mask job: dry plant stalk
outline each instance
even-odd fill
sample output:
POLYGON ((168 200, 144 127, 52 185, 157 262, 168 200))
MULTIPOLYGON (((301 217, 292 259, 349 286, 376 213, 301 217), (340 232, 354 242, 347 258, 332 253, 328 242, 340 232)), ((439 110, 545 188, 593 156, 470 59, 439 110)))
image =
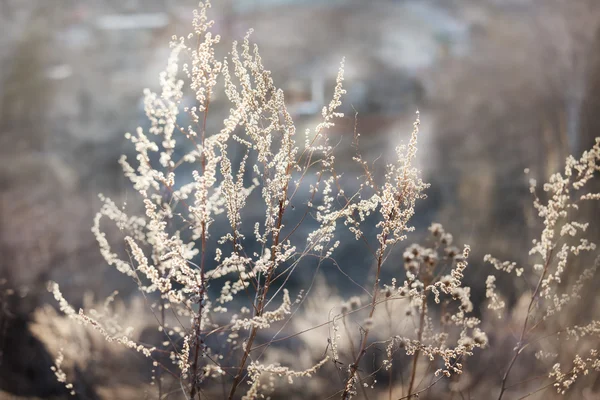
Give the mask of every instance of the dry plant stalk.
MULTIPOLYGON (((528 303, 513 356, 502 377, 498 399, 502 399, 507 389, 507 384, 510 373, 521 354, 529 347, 534 348, 538 340, 534 335, 542 326, 552 324, 552 319, 579 299, 585 283, 593 277, 600 262, 600 258, 596 259, 594 265, 584 269, 575 283, 565 289, 561 283, 568 275, 569 270, 584 253, 594 251, 597 246, 584 236, 590 224, 582 220, 578 213, 581 203, 600 199, 600 193, 591 193, 585 190, 589 182, 600 169, 600 138, 597 138, 594 146, 589 150, 584 152, 579 160, 571 156, 567 158, 564 173, 554 173, 543 187, 547 201, 538 197, 535 179, 530 179, 530 191, 534 197, 534 206, 543 222, 543 227, 540 239, 534 240, 530 255, 537 257, 540 263, 533 265, 532 272, 537 278, 537 283, 529 298, 528 303)), ((568 372, 562 372, 560 363, 555 363, 548 375, 558 392, 564 394, 581 374, 588 374, 590 370, 600 371, 600 361, 596 350, 592 349, 585 360, 577 353, 572 367, 568 372)), ((586 326, 561 327, 561 331, 549 336, 553 337, 562 333, 579 339, 585 336, 593 338, 593 346, 597 347, 600 330, 597 331, 598 321, 592 321, 586 326)), ((496 269, 510 274, 514 270, 517 276, 523 275, 524 268, 516 268, 514 262, 501 262, 489 254, 484 259, 491 263, 496 269)), ((488 286, 487 297, 493 299, 488 307, 498 309, 504 305, 498 302, 492 287, 488 286)), ((488 282, 493 282, 495 278, 490 275, 488 282)))
MULTIPOLYGON (((394 251, 413 229, 410 222, 427 186, 414 164, 419 130, 418 114, 408 145, 397 147, 397 157, 381 180, 372 174, 359 152, 354 159, 365 171, 358 192, 346 194, 336 166, 335 146, 331 145, 327 132, 343 114, 338 111, 343 94, 343 60, 338 74, 332 100, 322 110, 322 121, 299 143, 294 122, 285 104, 283 91, 276 87, 248 33, 240 44, 234 42, 228 57, 219 60, 214 54, 221 37, 212 33, 207 1, 194 13, 193 32, 186 37, 173 37, 167 69, 160 75, 161 94, 145 90, 145 113, 152 124, 147 135, 140 127, 135 134, 126 134, 138 153, 133 164, 124 155, 119 161, 145 207, 144 216, 132 216, 106 196, 92 228, 106 262, 134 281, 150 304, 165 340, 161 346, 151 347, 134 342, 127 330, 109 329, 84 310, 77 312, 65 301, 56 283, 49 285, 61 308, 70 317, 97 330, 109 341, 116 341, 154 359, 159 398, 168 398, 161 381, 170 377, 178 381, 185 398, 199 399, 202 392, 222 382, 226 399, 236 398, 246 382, 244 400, 270 395, 280 380, 312 377, 328 367, 343 374, 343 383, 333 395, 346 400, 375 385, 373 376, 380 368, 390 372, 400 350, 410 357, 408 387, 402 387, 402 398, 413 398, 430 389, 443 378, 461 374, 465 359, 488 344, 487 336, 474 316, 469 287, 462 284, 470 249, 453 247, 453 237, 439 224, 430 225, 430 243, 410 246, 404 251, 402 276, 383 284, 381 271, 393 262, 394 251), (303 260, 315 259, 319 264, 330 261, 340 244, 335 232, 347 228, 374 256, 373 288, 344 302, 319 326, 281 338, 276 338, 302 305, 310 290, 295 297, 284 284, 303 260), (306 366, 267 364, 273 344, 324 326, 329 327, 328 353, 306 366), (209 107, 217 90, 222 90, 232 106, 219 131, 209 129, 209 107), (117 255, 101 227, 103 220, 111 220, 123 232, 129 258, 117 255), (412 325, 381 337, 379 326, 392 326, 391 305, 402 304, 412 325), (374 372, 365 372, 365 355, 383 345, 386 357, 374 372), (427 386, 420 383, 419 363, 426 360, 435 375, 427 386), (260 218, 247 217, 243 210, 250 198, 263 209, 260 218), (294 201, 303 203, 300 220, 295 222, 288 215, 294 201), (226 223, 230 232, 216 238, 214 232, 217 221, 226 223), (316 227, 307 234, 298 229, 311 221, 316 227), (186 94, 194 97, 195 106, 183 107, 186 94), (241 225, 253 227, 253 237, 245 237, 241 225), (377 231, 375 239, 366 233, 374 225, 377 231), (158 359, 167 353, 172 366, 158 359), (179 123, 184 117, 191 121, 186 127, 179 123), (345 339, 340 332, 340 321, 346 329, 345 339), (185 168, 193 173, 186 181, 185 168)), ((567 188, 581 188, 597 169, 598 145, 579 161, 569 160, 565 177, 553 176, 547 190, 554 195, 547 205, 536 199, 535 205, 547 226, 532 252, 540 255, 544 263, 534 268, 541 276, 533 294, 515 356, 502 381, 501 399, 510 371, 526 343, 534 303, 553 299, 558 312, 563 302, 554 289, 564 269, 567 255, 594 249, 592 244, 582 240, 577 246, 556 251, 558 222, 576 207, 567 188), (558 260, 556 268, 551 271, 552 260, 558 260)), ((560 237, 574 236, 588 226, 572 220, 561 227, 560 237)), ((556 367, 551 372, 564 388, 573 375, 556 367)), ((497 311, 503 304, 495 294, 494 279, 488 279, 486 287, 497 311)), ((510 273, 515 266, 488 258, 496 267, 510 273)), ((587 359, 577 358, 576 367, 582 369, 587 359)), ((598 195, 586 195, 580 200, 597 199, 598 195)))

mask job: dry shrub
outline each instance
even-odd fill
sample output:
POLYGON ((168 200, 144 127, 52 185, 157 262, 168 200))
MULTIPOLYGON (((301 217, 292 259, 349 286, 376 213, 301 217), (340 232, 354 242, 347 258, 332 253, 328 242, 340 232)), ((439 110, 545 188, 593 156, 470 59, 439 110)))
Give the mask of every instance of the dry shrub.
MULTIPOLYGON (((552 335, 560 337, 558 348, 545 345, 560 316, 578 300, 582 286, 594 276, 596 266, 581 269, 580 278, 570 283, 566 272, 582 252, 594 252, 595 246, 584 237, 589 224, 577 217, 578 204, 600 198, 585 186, 599 170, 600 142, 578 160, 568 157, 564 173, 553 175, 539 196, 532 181, 535 209, 545 225, 531 252, 534 262, 531 268, 485 257, 502 274, 514 274, 532 289, 522 295, 510 318, 493 277, 478 283, 489 299, 492 313, 483 324, 464 279, 470 272, 468 245, 455 246, 452 235, 439 224, 432 224, 424 243, 405 246, 417 202, 425 197, 426 185, 415 165, 420 120, 417 116, 409 142, 396 148, 396 161, 387 165, 383 175, 373 173, 372 162, 361 157, 359 132, 354 132, 355 161, 361 170, 358 189, 349 192, 347 179, 337 169, 336 150, 327 133, 343 115, 338 110, 345 92, 342 61, 331 102, 322 109, 322 122, 298 140, 295 125, 285 103, 283 91, 276 87, 248 33, 240 44, 234 43, 226 59, 215 56, 221 37, 212 33, 206 2, 194 14, 193 31, 188 37, 174 37, 167 69, 160 75, 162 93, 145 92, 145 109, 152 126, 147 134, 140 127, 135 134, 126 134, 138 153, 133 164, 124 155, 119 161, 144 207, 144 215, 130 215, 127 207, 102 196, 103 205, 92 226, 105 261, 135 283, 159 328, 145 341, 105 313, 84 309, 77 311, 65 300, 56 282, 48 286, 67 317, 96 331, 104 339, 132 349, 152 361, 154 391, 146 394, 163 398, 241 397, 248 399, 293 393, 310 397, 369 397, 369 391, 386 398, 443 397, 443 392, 460 395, 481 390, 481 381, 492 384, 499 400, 509 390, 523 392, 511 373, 524 357, 538 357, 542 379, 525 381, 525 386, 552 387, 562 393, 572 388, 582 376, 598 370, 597 321, 562 328, 552 335), (341 236, 355 241, 370 258, 370 265, 348 266, 335 263, 341 236), (334 267, 356 288, 356 293, 336 292, 318 279, 319 268, 334 267), (208 129, 212 98, 224 94, 232 105, 219 131, 208 129), (105 234, 104 221, 111 221, 122 233, 127 249, 118 252, 105 234), (510 345, 504 361, 493 349, 487 333, 492 331, 510 345), (500 370, 482 380, 476 374, 489 359, 502 362, 500 370), (291 286, 292 276, 308 270, 314 273, 303 290, 291 286), (362 267, 371 277, 368 286, 355 277, 362 267), (186 93, 194 97, 195 106, 182 106, 186 93), (250 202, 263 213, 248 213, 245 206, 250 202), (498 314, 510 322, 496 324, 498 314), (517 341, 511 340, 510 333, 517 332, 517 341)), ((64 347, 54 368, 59 379, 69 385, 68 354, 64 347)), ((87 338, 78 345, 90 348, 88 332, 79 328, 62 332, 64 322, 57 321, 50 330, 87 338)))

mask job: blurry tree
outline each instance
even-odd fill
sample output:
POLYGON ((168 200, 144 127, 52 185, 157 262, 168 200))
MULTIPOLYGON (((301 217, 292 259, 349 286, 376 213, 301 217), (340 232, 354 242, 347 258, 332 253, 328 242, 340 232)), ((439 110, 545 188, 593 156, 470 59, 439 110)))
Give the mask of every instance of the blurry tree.
POLYGON ((539 51, 539 70, 543 78, 552 89, 557 97, 562 102, 565 122, 563 133, 567 148, 561 153, 561 160, 568 154, 577 154, 582 150, 581 129, 582 109, 586 94, 586 90, 591 78, 594 45, 600 26, 600 4, 594 0, 537 0, 534 5, 537 11, 531 14, 534 44, 533 49, 539 51))

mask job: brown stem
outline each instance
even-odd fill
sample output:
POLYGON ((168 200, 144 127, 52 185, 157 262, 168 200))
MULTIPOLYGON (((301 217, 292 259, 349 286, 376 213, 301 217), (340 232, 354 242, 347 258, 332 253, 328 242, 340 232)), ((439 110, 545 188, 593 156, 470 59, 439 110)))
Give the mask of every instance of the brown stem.
MULTIPOLYGON (((200 352, 200 348, 202 344, 201 335, 201 327, 203 306, 204 302, 203 300, 205 292, 205 272, 206 238, 206 222, 204 219, 201 223, 202 232, 201 237, 201 255, 200 272, 199 295, 199 309, 195 324, 195 344, 193 362, 191 370, 191 383, 190 398, 193 400, 198 392, 197 386, 198 363, 200 352)), ((206 101, 203 119, 203 127, 201 135, 202 150, 201 157, 201 163, 202 173, 205 173, 206 164, 205 143, 207 116, 210 103, 210 93, 209 91, 206 101)))
MULTIPOLYGON (((365 350, 370 330, 367 327, 361 340, 359 351, 354 361, 350 366, 350 371, 342 396, 343 400, 349 399, 350 395, 350 391, 349 384, 358 370, 358 366, 363 356, 366 352, 365 350)), ((378 258, 377 267, 374 286, 371 305, 370 308, 369 318, 372 318, 374 313, 377 302, 379 283, 379 278, 383 262, 384 244, 387 240, 387 235, 385 235, 381 244, 378 258)))
MULTIPOLYGON (((384 259, 385 246, 388 238, 388 233, 384 234, 384 235, 380 245, 373 291, 372 300, 370 308, 369 318, 372 318, 377 304, 380 274, 384 259)), ((346 383, 342 397, 345 400, 350 398, 350 390, 349 383, 353 378, 358 368, 359 363, 366 351, 365 350, 370 329, 366 329, 360 344, 360 349, 354 362, 350 366, 350 373, 346 383)), ((402 190, 396 199, 399 209, 401 206, 405 197, 406 186, 403 186, 402 190)), ((396 211, 394 208, 389 215, 389 219, 392 220, 396 217, 396 211)), ((405 168, 403 173, 404 181, 406 181, 407 175, 407 169, 405 168)))
MULTIPOLYGON (((156 376, 158 389, 158 400, 162 400, 163 391, 162 388, 162 365, 158 365, 160 366, 157 366, 156 376)), ((165 310, 164 312, 165 304, 164 299, 161 295, 160 299, 161 315, 161 325, 164 329, 165 323, 165 310)))
MULTIPOLYGON (((408 391, 408 397, 410 398, 413 394, 413 388, 416 376, 416 371, 418 362, 418 358, 420 354, 420 349, 417 349, 414 354, 413 359, 411 375, 408 391)), ((424 322, 426 311, 426 302, 425 304, 426 299, 424 297, 420 316, 418 336, 418 342, 421 342, 423 334, 424 328, 424 322)))
POLYGON ((501 389, 497 400, 501 400, 506 390, 506 386, 509 375, 515 363, 525 346, 523 342, 525 337, 532 307, 539 293, 543 280, 544 280, 548 270, 552 256, 553 249, 550 249, 544 267, 543 272, 539 279, 528 306, 527 312, 518 343, 515 352, 503 377, 501 384, 501 389))
MULTIPOLYGON (((273 249, 271 257, 271 268, 265 280, 265 284, 259 297, 258 305, 256 308, 255 317, 262 315, 263 312, 268 291, 275 268, 276 249, 279 244, 279 240, 285 207, 285 199, 287 195, 287 185, 283 189, 284 196, 279 202, 279 210, 277 224, 277 228, 274 235, 273 244, 273 249)), ((242 379, 245 365, 248 358, 258 331, 257 327, 253 326, 251 333, 246 343, 246 347, 239 366, 238 371, 234 379, 228 398, 230 400, 232 399, 242 379)), ((291 165, 287 165, 286 174, 290 174, 291 165)))
MULTIPOLYGON (((389 372, 388 393, 388 400, 392 400, 392 394, 393 372, 393 364, 390 364, 389 372)), ((391 312, 389 307, 389 303, 386 303, 385 305, 388 316, 389 326, 389 336, 391 337, 393 336, 392 321, 392 317, 391 312)))
MULTIPOLYGON (((245 345, 246 347, 239 366, 238 371, 234 379, 228 398, 229 400, 233 399, 233 397, 242 379, 245 365, 254 341, 256 337, 258 330, 256 327, 253 327, 250 335, 245 345)), ((265 284, 262 290, 256 310, 255 317, 262 315, 264 309, 264 305, 271 279, 274 268, 272 268, 267 277, 265 281, 265 284)))

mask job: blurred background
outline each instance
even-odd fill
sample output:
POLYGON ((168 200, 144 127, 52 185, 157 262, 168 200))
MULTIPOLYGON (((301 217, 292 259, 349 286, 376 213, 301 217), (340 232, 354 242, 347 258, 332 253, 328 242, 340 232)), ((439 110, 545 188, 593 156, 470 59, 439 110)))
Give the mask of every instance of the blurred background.
MULTIPOLYGON (((418 160, 426 181, 433 184, 415 219, 417 230, 423 232, 432 221, 441 222, 460 243, 469 243, 474 250, 473 265, 476 270, 485 253, 524 263, 537 222, 531 206, 527 180, 532 176, 541 182, 561 167, 567 154, 579 155, 598 135, 600 96, 600 2, 589 0, 213 0, 212 16, 223 43, 241 39, 249 28, 254 28, 253 40, 259 44, 265 66, 272 71, 277 85, 283 88, 299 132, 319 122, 321 107, 329 101, 340 60, 346 57, 346 95, 342 109, 346 114, 334 130, 343 138, 338 162, 351 164, 355 111, 365 159, 390 160, 393 147, 409 137, 417 108, 421 112, 422 130, 418 160), (522 171, 531 168, 527 178, 522 171)), ((148 125, 143 112, 142 89, 158 89, 158 73, 166 66, 171 35, 187 34, 196 0, 0 0, 0 277, 3 293, 0 297, 0 398, 17 396, 46 398, 62 392, 49 367, 54 360, 32 328, 35 313, 48 301, 46 283, 50 278, 60 283, 66 297, 78 305, 89 290, 102 299, 116 289, 125 295, 134 288, 104 263, 90 230, 101 192, 121 203, 133 194, 117 162, 119 155, 133 152, 122 134, 148 125)), ((339 252, 339 264, 358 256, 351 247, 339 252)), ((89 398, 100 398, 93 382, 89 382, 89 398)), ((215 106, 227 112, 229 105, 220 97, 215 106)), ((345 283, 331 275, 331 285, 345 283)))

